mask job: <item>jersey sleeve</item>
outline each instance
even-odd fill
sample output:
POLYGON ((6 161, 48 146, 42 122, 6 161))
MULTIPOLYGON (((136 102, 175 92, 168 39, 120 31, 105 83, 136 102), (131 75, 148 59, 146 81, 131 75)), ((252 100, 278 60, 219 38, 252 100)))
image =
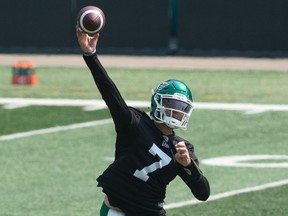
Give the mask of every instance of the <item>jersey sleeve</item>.
POLYGON ((207 200, 210 195, 210 188, 209 183, 206 177, 204 176, 199 168, 197 163, 193 160, 192 159, 192 163, 189 166, 185 167, 181 167, 180 170, 179 175, 181 178, 186 184, 188 186, 195 197, 196 198, 203 201, 207 200))
POLYGON ((191 159, 191 163, 189 166, 183 167, 183 166, 179 164, 179 175, 181 178, 186 184, 190 189, 194 196, 199 200, 203 201, 207 200, 210 195, 210 187, 209 182, 205 176, 203 174, 199 167, 199 161, 196 155, 194 150, 194 146, 190 143, 189 142, 178 137, 176 137, 177 142, 178 141, 182 140, 184 141, 189 152, 190 157, 191 159))
POLYGON ((100 62, 97 56, 98 55, 86 56, 83 55, 83 57, 92 74, 95 83, 101 94, 103 99, 108 107, 112 116, 117 131, 126 128, 125 126, 131 121, 131 113, 126 103, 122 97, 116 86, 107 73, 105 69, 100 62))

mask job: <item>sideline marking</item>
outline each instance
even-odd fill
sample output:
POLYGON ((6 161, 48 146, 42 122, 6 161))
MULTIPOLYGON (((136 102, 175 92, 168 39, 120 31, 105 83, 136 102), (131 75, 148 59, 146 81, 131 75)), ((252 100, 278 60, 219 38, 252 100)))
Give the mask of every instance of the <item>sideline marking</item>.
POLYGON ((166 209, 170 209, 183 207, 185 206, 198 204, 208 202, 225 198, 241 194, 246 193, 252 192, 259 191, 280 186, 287 185, 288 183, 288 179, 286 179, 284 180, 277 181, 275 182, 267 183, 262 185, 235 190, 225 192, 217 194, 210 196, 207 201, 203 202, 204 201, 195 200, 195 199, 187 201, 180 202, 168 204, 163 207, 166 209))
POLYGON ((288 155, 232 155, 230 156, 217 157, 208 159, 201 160, 201 163, 207 165, 213 166, 234 167, 239 167, 260 168, 288 168, 288 162, 284 162, 274 163, 270 162, 268 163, 261 162, 263 163, 257 162, 254 161, 269 160, 269 161, 274 160, 288 160, 288 155), (251 161, 253 162, 248 162, 251 161))
MULTIPOLYGON (((69 99, 52 99, 46 98, 48 99, 34 98, 0 98, 0 104, 3 104, 3 109, 13 109, 30 106, 81 106, 84 110, 89 111, 98 110, 106 108, 106 103, 102 100, 91 100, 69 99)), ((198 103, 194 103, 196 109, 220 110, 224 110, 243 111, 247 114, 252 114, 270 111, 288 111, 288 105, 284 104, 274 105, 276 104, 261 104, 239 103, 198 103)), ((126 101, 129 106, 140 107, 145 107, 145 108, 150 106, 150 101, 133 101, 130 100, 126 101)))
POLYGON ((4 141, 11 140, 15 139, 28 137, 36 135, 40 135, 57 132, 61 131, 65 131, 70 130, 82 128, 96 126, 101 125, 108 124, 113 122, 112 119, 103 119, 105 120, 100 120, 87 122, 81 123, 73 124, 62 126, 53 127, 44 129, 28 131, 29 132, 24 132, 16 133, 8 135, 0 136, 0 141, 4 141))

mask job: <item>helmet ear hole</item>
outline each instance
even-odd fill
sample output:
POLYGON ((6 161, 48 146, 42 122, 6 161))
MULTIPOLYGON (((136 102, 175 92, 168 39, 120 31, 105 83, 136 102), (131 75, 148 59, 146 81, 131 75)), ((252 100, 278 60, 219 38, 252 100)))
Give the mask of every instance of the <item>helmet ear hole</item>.
POLYGON ((162 119, 163 113, 159 110, 158 109, 154 112, 156 113, 154 114, 157 119, 162 119))

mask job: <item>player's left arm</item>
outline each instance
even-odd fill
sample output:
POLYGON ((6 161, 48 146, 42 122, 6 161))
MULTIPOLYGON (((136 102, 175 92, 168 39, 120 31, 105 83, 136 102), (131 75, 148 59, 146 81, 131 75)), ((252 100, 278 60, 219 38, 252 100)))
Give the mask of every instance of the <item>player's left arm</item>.
POLYGON ((203 174, 199 167, 199 162, 194 152, 194 148, 192 144, 181 141, 182 142, 178 142, 175 146, 177 153, 175 154, 175 158, 177 162, 178 162, 180 166, 179 171, 179 175, 191 190, 191 191, 195 197, 196 198, 203 201, 207 200, 210 195, 210 187, 209 183, 207 179, 203 174))

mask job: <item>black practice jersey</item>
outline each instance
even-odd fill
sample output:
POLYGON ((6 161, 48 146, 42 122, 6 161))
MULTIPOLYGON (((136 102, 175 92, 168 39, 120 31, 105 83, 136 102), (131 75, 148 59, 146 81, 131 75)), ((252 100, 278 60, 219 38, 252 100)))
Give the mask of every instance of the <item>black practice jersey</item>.
POLYGON ((174 134, 169 136, 163 136, 149 116, 144 112, 134 108, 128 107, 115 85, 99 61, 96 55, 92 56, 84 56, 86 63, 90 69, 96 84, 111 113, 115 125, 115 129, 117 134, 116 140, 115 161, 97 178, 98 186, 102 187, 104 193, 108 195, 111 205, 119 208, 128 216, 140 216, 165 215, 163 206, 166 190, 166 186, 178 175, 182 178, 197 199, 206 200, 210 194, 209 183, 198 168, 198 160, 194 153, 194 147, 189 142, 174 134), (187 167, 184 167, 175 161, 174 156, 176 150, 173 144, 180 141, 185 141, 193 163, 187 167))

